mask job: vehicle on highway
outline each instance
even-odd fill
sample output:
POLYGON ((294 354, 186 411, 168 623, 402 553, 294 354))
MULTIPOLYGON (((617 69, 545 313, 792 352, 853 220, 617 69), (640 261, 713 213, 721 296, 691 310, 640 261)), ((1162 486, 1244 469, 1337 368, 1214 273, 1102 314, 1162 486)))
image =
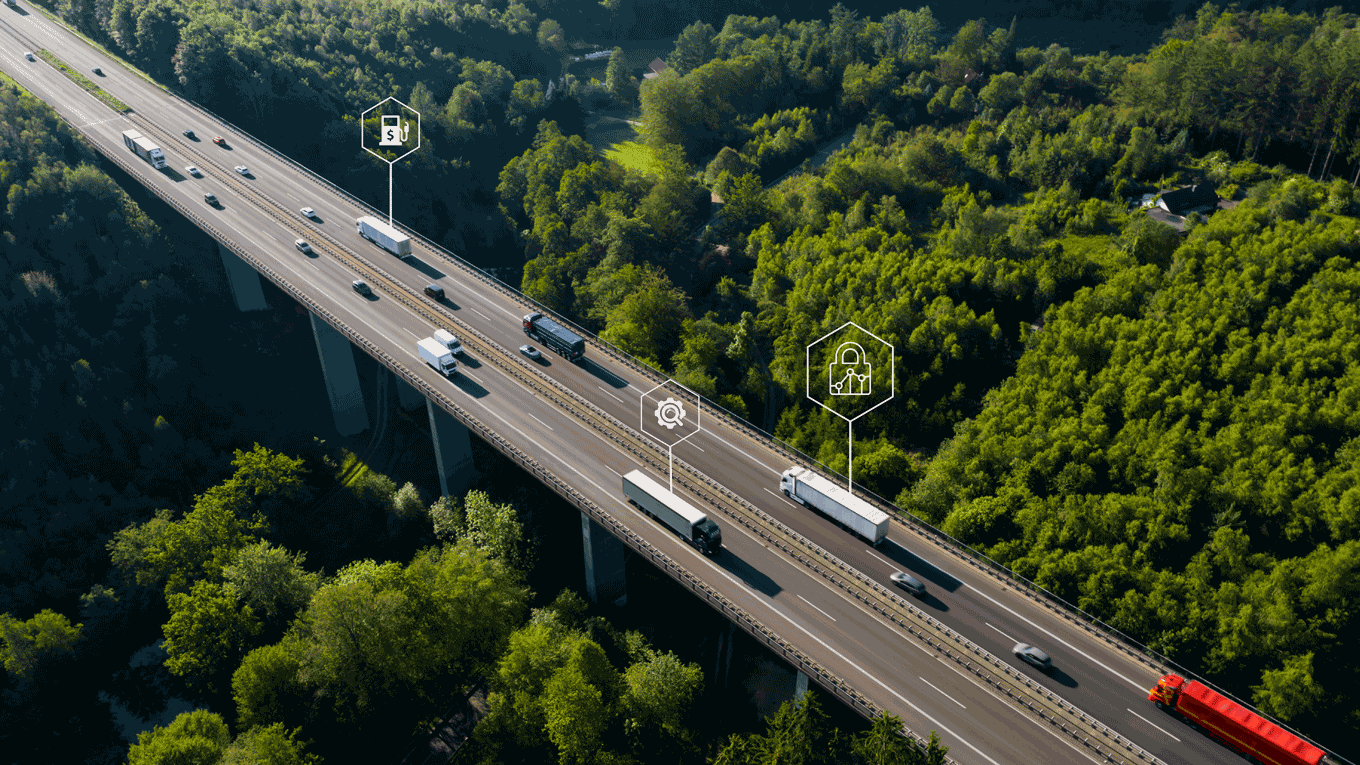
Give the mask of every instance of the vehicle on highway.
POLYGON ((184 136, 191 139, 196 140, 196 137, 193 130, 189 129, 185 129, 187 130, 182 131, 184 136))
POLYGON ((411 255, 411 245, 410 238, 387 224, 371 216, 363 216, 356 219, 356 230, 361 235, 401 258, 405 259, 411 255))
POLYGON ((820 512, 875 546, 883 541, 889 529, 889 516, 866 501, 810 470, 795 466, 783 472, 780 483, 780 488, 784 495, 797 502, 820 512))
POLYGON ((295 242, 295 247, 304 253, 312 254, 312 249, 308 242, 302 239, 297 239, 295 242))
POLYGON ((424 288, 424 293, 435 300, 440 301, 444 300, 445 296, 445 291, 441 286, 431 283, 424 288))
POLYGON ((32 61, 36 60, 32 52, 25 52, 24 55, 27 60, 32 61))
POLYGON ((192 176, 197 177, 202 177, 201 173, 196 166, 191 165, 185 167, 185 171, 192 176))
POLYGON ((1043 671, 1049 671, 1052 667, 1052 663, 1051 659, 1045 652, 1038 648, 1028 644, 1022 643, 1017 643, 1012 650, 1017 657, 1023 661, 1043 671))
POLYGON ((305 207, 300 209, 300 211, 303 216, 313 219, 317 216, 314 209, 309 207, 305 207))
POLYGON ((526 344, 519 347, 520 352, 527 357, 533 360, 539 360, 541 357, 541 353, 531 345, 526 344))
POLYGON ((102 68, 96 67, 91 71, 98 76, 103 76, 102 68))
POLYGON ((368 296, 372 294, 371 288, 362 280, 357 280, 352 283, 352 287, 355 292, 361 295, 368 296))
POLYGON ((443 329, 436 329, 432 336, 435 340, 439 342, 455 354, 460 355, 463 353, 463 348, 458 337, 443 329))
POLYGON ((890 578, 896 585, 918 597, 924 597, 926 593, 926 589, 925 584, 908 573, 897 571, 890 575, 890 578))
POLYGON ((624 496, 633 504, 680 535, 685 541, 705 555, 713 556, 720 552, 722 541, 721 528, 703 512, 638 470, 633 470, 622 477, 622 488, 624 496))
POLYGON ((1248 762, 1265 763, 1269 765, 1336 765, 1335 761, 1321 749, 1285 730, 1195 680, 1188 681, 1180 675, 1166 674, 1150 692, 1148 697, 1159 709, 1178 714, 1233 750, 1245 756, 1248 762))
POLYGON ((422 360, 447 377, 451 377, 456 371, 458 365, 453 353, 433 338, 423 338, 418 343, 418 354, 422 360))
POLYGON ((226 143, 224 138, 220 136, 216 136, 212 139, 214 143, 220 145, 225 145, 226 143))
POLYGON ((585 345, 583 338, 539 312, 534 312, 523 317, 523 330, 526 335, 538 341, 573 362, 584 357, 585 345))
POLYGON ((239 165, 234 168, 237 173, 244 176, 249 175, 249 171, 247 167, 243 165, 239 165))
POLYGON ((214 194, 210 193, 204 193, 204 202, 212 206, 218 206, 218 201, 214 194))
POLYGON ((123 139, 126 146, 158 170, 167 168, 167 160, 162 150, 149 139, 136 130, 127 130, 122 133, 123 139))

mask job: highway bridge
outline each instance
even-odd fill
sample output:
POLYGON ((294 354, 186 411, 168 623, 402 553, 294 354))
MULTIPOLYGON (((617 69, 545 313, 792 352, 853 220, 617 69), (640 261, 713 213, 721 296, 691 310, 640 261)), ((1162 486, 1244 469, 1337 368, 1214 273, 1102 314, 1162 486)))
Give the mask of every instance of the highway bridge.
POLYGON ((1147 693, 1168 664, 920 523, 894 512, 889 538, 875 549, 779 493, 779 474, 793 464, 826 470, 745 423, 705 404, 701 433, 675 447, 675 491, 710 514, 723 528, 723 551, 709 559, 624 502, 620 477, 635 468, 665 482, 668 452, 638 432, 640 396, 666 379, 592 337, 579 364, 548 354, 538 364, 519 355, 522 316, 536 307, 521 295, 412 231, 413 256, 401 261, 355 233, 359 215, 385 216, 231 125, 130 70, 22 0, 17 7, 0 7, 0 69, 48 104, 111 160, 217 240, 240 309, 263 307, 259 278, 270 279, 310 311, 326 380, 288 381, 327 389, 339 431, 353 435, 370 426, 354 368, 355 348, 392 370, 407 408, 427 407, 446 493, 469 469, 468 433, 484 439, 581 510, 589 594, 598 600, 626 601, 623 550, 648 559, 788 662, 798 673, 799 688, 814 683, 867 716, 886 709, 918 735, 938 731, 953 761, 970 765, 1142 763, 1225 765, 1241 758, 1147 701, 1147 693), (448 380, 418 359, 415 343, 441 327, 461 337, 467 350, 457 375, 448 380), (129 106, 129 114, 117 113, 44 60, 27 61, 23 52, 44 49, 129 106), (157 172, 122 145, 121 132, 136 128, 166 151, 170 168, 157 172), (1048 676, 1018 661, 1009 650, 1019 641, 1044 647, 1056 667, 1048 676), (927 599, 906 601, 887 579, 896 570, 910 571, 930 586, 927 599), (444 287, 448 300, 436 303, 421 292, 432 281, 444 287), (365 299, 350 288, 355 278, 367 280, 375 295, 365 299), (311 242, 311 255, 294 249, 299 237, 311 242), (221 207, 204 204, 204 192, 215 193, 221 207), (202 179, 183 172, 189 164, 202 169, 202 179), (237 164, 251 168, 249 178, 232 171, 237 164), (303 206, 316 210, 315 220, 298 213, 303 206))

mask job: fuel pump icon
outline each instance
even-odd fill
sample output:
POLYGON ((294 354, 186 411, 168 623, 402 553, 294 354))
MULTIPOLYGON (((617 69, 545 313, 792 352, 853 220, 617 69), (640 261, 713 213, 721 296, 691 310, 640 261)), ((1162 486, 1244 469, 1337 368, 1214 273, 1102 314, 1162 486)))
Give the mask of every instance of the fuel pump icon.
POLYGON ((409 135, 409 121, 403 124, 399 115, 382 115, 381 120, 381 135, 380 146, 399 146, 403 144, 409 135))

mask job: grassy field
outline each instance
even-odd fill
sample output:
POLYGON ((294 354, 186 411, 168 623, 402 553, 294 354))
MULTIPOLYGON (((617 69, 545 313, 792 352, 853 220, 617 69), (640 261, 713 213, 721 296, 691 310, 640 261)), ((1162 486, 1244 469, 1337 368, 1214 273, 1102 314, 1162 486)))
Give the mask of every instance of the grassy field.
POLYGON ((45 49, 39 49, 35 54, 56 68, 87 91, 103 102, 122 113, 131 111, 130 107, 102 89, 99 85, 73 69, 45 49))
POLYGON ((634 168, 643 173, 654 175, 658 173, 654 157, 650 148, 636 141, 629 141, 615 144, 603 153, 605 157, 616 162, 625 168, 634 168))

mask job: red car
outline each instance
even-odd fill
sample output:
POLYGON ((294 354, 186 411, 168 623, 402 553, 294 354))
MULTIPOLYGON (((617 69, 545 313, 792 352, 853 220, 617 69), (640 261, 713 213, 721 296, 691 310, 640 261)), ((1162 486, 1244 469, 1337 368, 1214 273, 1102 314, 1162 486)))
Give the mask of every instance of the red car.
POLYGON ((220 145, 225 145, 225 139, 220 136, 215 136, 213 139, 213 143, 220 145))

